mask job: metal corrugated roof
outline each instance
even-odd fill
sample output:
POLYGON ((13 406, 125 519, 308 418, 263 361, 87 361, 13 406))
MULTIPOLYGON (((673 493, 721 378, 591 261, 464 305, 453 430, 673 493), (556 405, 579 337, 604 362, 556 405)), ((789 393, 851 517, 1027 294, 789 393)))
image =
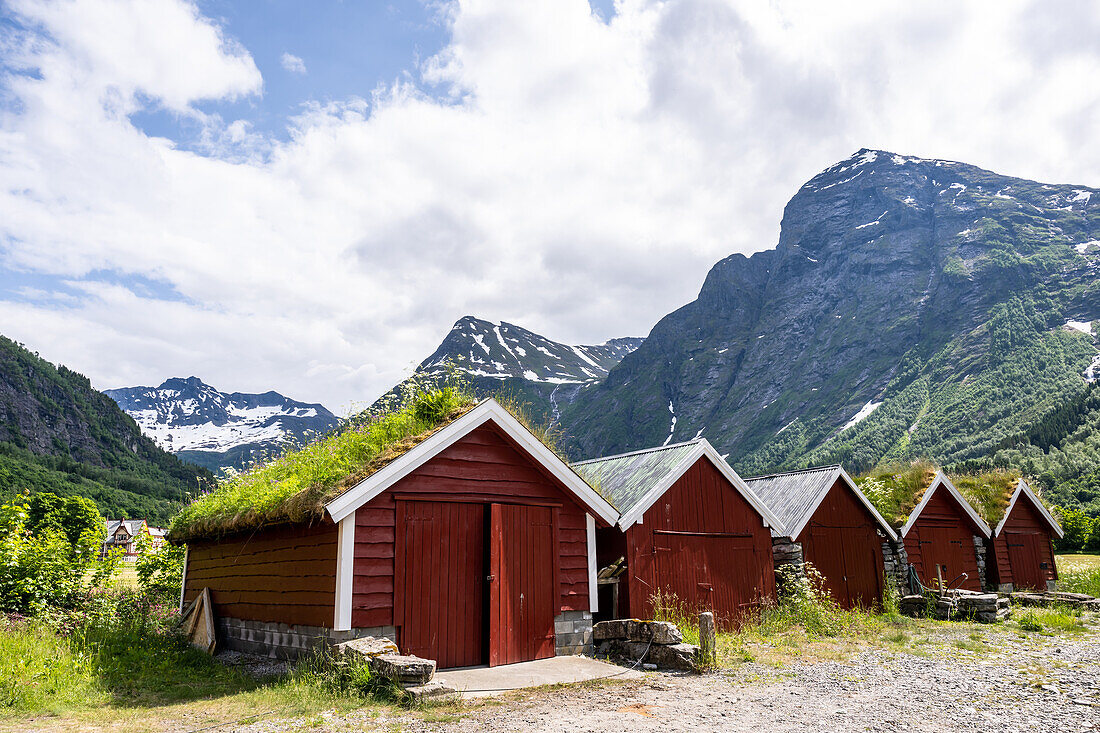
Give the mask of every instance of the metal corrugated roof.
POLYGON ((574 470, 613 505, 624 516, 646 496, 648 492, 677 468, 697 447, 700 441, 690 441, 682 443, 654 448, 618 455, 593 459, 572 464, 574 470))
POLYGON ((790 532, 793 528, 802 526, 807 515, 815 511, 821 500, 840 476, 841 468, 838 464, 745 479, 748 485, 781 522, 783 531, 790 532))

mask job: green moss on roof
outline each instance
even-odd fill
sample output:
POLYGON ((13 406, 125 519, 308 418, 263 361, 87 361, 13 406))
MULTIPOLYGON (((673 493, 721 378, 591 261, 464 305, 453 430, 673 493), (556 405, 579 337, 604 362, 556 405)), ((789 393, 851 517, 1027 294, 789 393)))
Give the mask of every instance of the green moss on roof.
POLYGON ((920 502, 936 475, 937 467, 929 460, 918 460, 908 464, 894 464, 875 469, 857 478, 856 482, 860 489, 884 518, 896 528, 903 526, 907 520, 909 515, 920 502))
POLYGON ((989 526, 994 527, 1000 522, 1021 476, 1020 471, 997 469, 978 473, 960 474, 948 474, 954 485, 989 526))
POLYGON ((461 385, 424 388, 410 396, 402 406, 382 414, 366 416, 354 421, 345 428, 299 448, 286 451, 279 457, 221 481, 214 489, 185 507, 171 523, 168 538, 173 542, 185 542, 201 538, 214 538, 270 525, 316 521, 323 517, 325 505, 475 406, 475 397, 461 385))

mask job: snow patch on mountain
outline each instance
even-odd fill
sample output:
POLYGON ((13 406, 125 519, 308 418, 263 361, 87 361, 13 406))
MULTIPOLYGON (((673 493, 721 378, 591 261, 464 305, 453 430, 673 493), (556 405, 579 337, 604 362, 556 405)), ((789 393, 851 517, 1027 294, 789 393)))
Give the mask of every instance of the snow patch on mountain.
POLYGON ((506 322, 494 323, 468 316, 458 320, 438 349, 419 366, 418 372, 438 375, 451 367, 474 377, 484 377, 502 380, 518 378, 532 382, 555 385, 592 383, 600 380, 627 354, 634 350, 642 340, 633 338, 613 339, 598 345, 568 345, 553 341, 521 327, 506 322))
POLYGON ((175 453, 186 451, 224 452, 244 446, 266 449, 276 448, 287 440, 303 440, 314 434, 327 432, 338 424, 338 418, 321 405, 299 402, 274 392, 260 394, 224 393, 194 377, 168 379, 159 387, 132 387, 105 391, 136 421, 143 432, 164 449, 175 453))
POLYGON ((849 429, 870 416, 883 402, 879 402, 869 401, 841 428, 841 432, 849 429))

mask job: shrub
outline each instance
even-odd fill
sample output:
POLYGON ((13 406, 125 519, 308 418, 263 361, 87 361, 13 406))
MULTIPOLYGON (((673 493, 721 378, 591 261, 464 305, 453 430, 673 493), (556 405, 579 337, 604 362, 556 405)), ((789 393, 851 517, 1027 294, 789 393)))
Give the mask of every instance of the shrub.
POLYGON ((828 592, 822 576, 811 564, 805 562, 803 574, 791 565, 777 570, 777 582, 784 590, 777 604, 764 606, 760 616, 760 625, 766 631, 780 631, 793 626, 801 626, 808 635, 834 636, 842 631, 845 625, 845 611, 838 606, 828 592))
POLYGON ((28 614, 38 613, 49 607, 72 607, 87 589, 93 579, 102 580, 102 573, 89 572, 97 567, 98 546, 87 543, 89 532, 82 532, 76 545, 71 544, 62 530, 49 523, 41 524, 41 533, 33 534, 28 527, 29 514, 27 504, 20 499, 0 506, 0 610, 28 614))
POLYGON ((180 598, 183 575, 183 568, 185 556, 185 546, 179 545, 163 544, 158 550, 154 550, 148 537, 142 534, 138 542, 139 555, 135 564, 139 587, 147 598, 159 604, 170 606, 177 604, 180 598))
POLYGON ((1069 507, 1056 507, 1064 533, 1064 537, 1054 539, 1056 550, 1063 552, 1077 552, 1081 550, 1089 539, 1095 522, 1087 513, 1069 507))

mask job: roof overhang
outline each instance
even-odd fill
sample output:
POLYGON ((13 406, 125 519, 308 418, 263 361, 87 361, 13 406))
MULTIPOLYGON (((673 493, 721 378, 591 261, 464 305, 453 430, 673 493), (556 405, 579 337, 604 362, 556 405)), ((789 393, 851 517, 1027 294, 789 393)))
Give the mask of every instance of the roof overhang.
POLYGON ((1002 518, 994 532, 994 536, 999 536, 1008 520, 1014 507, 1021 496, 1026 498, 1040 514, 1059 538, 1064 538, 1064 531, 1055 519, 1046 508, 1038 497, 1026 482, 1020 478, 1002 518))
POLYGON ((491 421, 565 487, 586 509, 609 525, 614 525, 619 518, 619 513, 559 457, 535 436, 495 400, 487 399, 381 469, 331 501, 325 507, 334 522, 339 522, 473 430, 491 421))
MULTIPOLYGON (((839 479, 846 484, 860 502, 871 514, 880 527, 891 540, 895 541, 899 539, 898 535, 890 525, 863 493, 852 478, 843 467, 837 466, 829 480, 830 489, 839 479)), ((797 524, 782 531, 784 536, 793 540, 800 535, 828 494, 826 489, 802 515, 797 524)))
POLYGON ((647 492, 641 500, 619 518, 618 524, 623 531, 641 521, 646 511, 688 471, 701 458, 707 458, 761 516, 766 526, 772 528, 778 528, 782 525, 771 511, 722 457, 706 439, 700 439, 695 448, 680 461, 673 469, 647 492))
POLYGON ((900 531, 900 536, 905 537, 919 518, 922 512, 935 493, 941 488, 945 489, 951 495, 984 537, 988 539, 992 536, 992 532, 988 525, 979 515, 953 484, 944 472, 940 470, 936 474, 917 507, 910 514, 907 521, 900 531))

